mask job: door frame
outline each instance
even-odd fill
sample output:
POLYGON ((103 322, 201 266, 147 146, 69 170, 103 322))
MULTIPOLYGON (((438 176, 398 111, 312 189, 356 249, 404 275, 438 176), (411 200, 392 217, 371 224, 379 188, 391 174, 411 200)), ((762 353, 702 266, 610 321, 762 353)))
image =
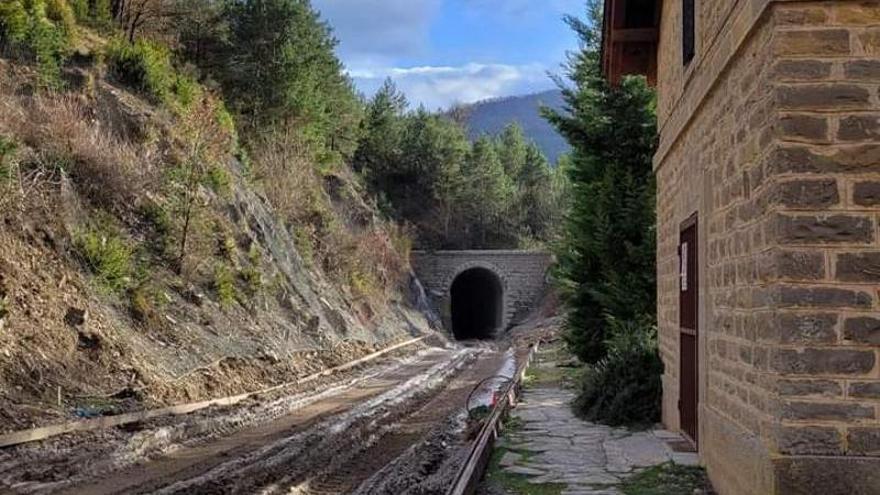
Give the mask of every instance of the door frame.
POLYGON ((678 367, 679 375, 678 379, 679 395, 678 401, 679 429, 684 437, 698 450, 699 446, 700 426, 700 402, 703 379, 701 356, 702 352, 701 324, 702 280, 703 272, 701 268, 702 258, 702 240, 698 211, 694 213, 679 225, 678 246, 679 269, 678 278, 679 283, 677 289, 679 302, 678 306, 679 312, 677 336, 678 344, 678 367), (693 319, 693 329, 686 329, 683 325, 683 309, 684 301, 682 295, 682 254, 683 236, 689 229, 694 229, 693 238, 693 246, 688 246, 687 272, 686 273, 688 285, 695 290, 692 303, 694 312, 693 319), (692 375, 690 381, 694 396, 691 414, 693 418, 692 433, 686 429, 683 419, 685 415, 683 413, 686 403, 683 397, 685 386, 685 369, 683 357, 683 343, 685 336, 693 337, 693 363, 689 371, 692 375), (693 255, 693 265, 689 262, 693 255))

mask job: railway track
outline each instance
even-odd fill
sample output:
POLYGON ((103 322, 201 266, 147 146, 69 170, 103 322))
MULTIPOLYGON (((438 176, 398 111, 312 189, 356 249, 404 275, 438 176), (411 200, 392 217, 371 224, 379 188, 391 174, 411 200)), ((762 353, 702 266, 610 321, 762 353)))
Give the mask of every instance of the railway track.
MULTIPOLYGON (((90 476, 72 476, 65 480, 42 483, 31 481, 7 485, 12 493, 57 493, 91 495, 132 494, 191 494, 290 493, 322 495, 354 493, 377 473, 387 471, 392 479, 373 484, 359 493, 405 493, 405 487, 419 483, 424 471, 435 468, 456 448, 438 448, 439 442, 425 443, 425 439, 461 424, 449 419, 462 416, 465 400, 475 384, 497 372, 505 362, 505 355, 495 349, 431 349, 400 366, 390 368, 267 422, 227 432, 218 437, 183 445, 149 461, 110 471, 99 471, 90 476), (395 470, 388 467, 403 461, 417 461, 415 466, 395 470), (423 443, 430 452, 418 452, 423 443)), ((6 493, 1 483, 0 492, 6 493)))

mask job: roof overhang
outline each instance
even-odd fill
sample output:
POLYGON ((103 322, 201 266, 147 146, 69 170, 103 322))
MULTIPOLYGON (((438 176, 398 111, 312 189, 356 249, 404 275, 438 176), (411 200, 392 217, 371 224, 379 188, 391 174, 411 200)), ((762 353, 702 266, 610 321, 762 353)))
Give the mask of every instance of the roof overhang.
POLYGON ((656 84, 657 68, 657 51, 659 39, 660 15, 663 0, 605 0, 602 34, 601 59, 603 75, 613 84, 617 84, 624 75, 645 75, 651 85, 656 84))

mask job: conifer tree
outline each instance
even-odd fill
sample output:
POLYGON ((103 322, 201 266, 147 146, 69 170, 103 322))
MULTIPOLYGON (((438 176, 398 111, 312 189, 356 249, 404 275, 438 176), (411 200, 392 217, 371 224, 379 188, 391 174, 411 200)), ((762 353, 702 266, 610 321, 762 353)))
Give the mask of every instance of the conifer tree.
POLYGON ((308 0, 237 0, 229 2, 226 15, 229 23, 229 43, 225 66, 219 70, 219 78, 233 107, 256 127, 285 127, 296 130, 320 148, 347 157, 357 148, 357 131, 360 121, 360 107, 351 82, 334 52, 337 43, 330 28, 313 8, 308 0))
POLYGON ((594 363, 605 356, 608 323, 608 316, 624 321, 636 320, 647 316, 653 320, 655 309, 655 192, 651 165, 656 136, 653 93, 642 78, 625 78, 618 87, 610 86, 601 75, 599 65, 599 35, 597 30, 601 22, 599 2, 591 2, 592 24, 569 17, 568 22, 581 38, 583 49, 572 55, 569 62, 568 75, 575 87, 563 90, 568 112, 546 111, 549 119, 569 141, 573 148, 568 173, 571 185, 572 207, 558 251, 557 277, 561 283, 564 300, 568 308, 567 339, 572 349, 586 362, 594 363))

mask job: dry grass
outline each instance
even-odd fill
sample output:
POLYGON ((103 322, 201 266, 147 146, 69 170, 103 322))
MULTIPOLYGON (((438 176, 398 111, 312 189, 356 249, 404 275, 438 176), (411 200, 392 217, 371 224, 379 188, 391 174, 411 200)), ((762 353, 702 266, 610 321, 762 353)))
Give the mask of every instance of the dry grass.
POLYGON ((87 198, 96 205, 107 209, 133 204, 132 200, 156 177, 155 149, 119 139, 102 124, 94 119, 95 110, 87 100, 71 94, 52 94, 20 95, 8 83, 0 85, 0 133, 10 136, 23 146, 20 155, 21 173, 24 178, 58 180, 64 173, 69 176, 82 197, 87 198))
POLYGON ((308 148, 302 141, 292 134, 276 134, 255 140, 252 144, 253 171, 256 181, 260 185, 276 212, 291 225, 308 223, 314 224, 320 221, 327 213, 327 206, 322 187, 309 158, 311 154, 308 148))

